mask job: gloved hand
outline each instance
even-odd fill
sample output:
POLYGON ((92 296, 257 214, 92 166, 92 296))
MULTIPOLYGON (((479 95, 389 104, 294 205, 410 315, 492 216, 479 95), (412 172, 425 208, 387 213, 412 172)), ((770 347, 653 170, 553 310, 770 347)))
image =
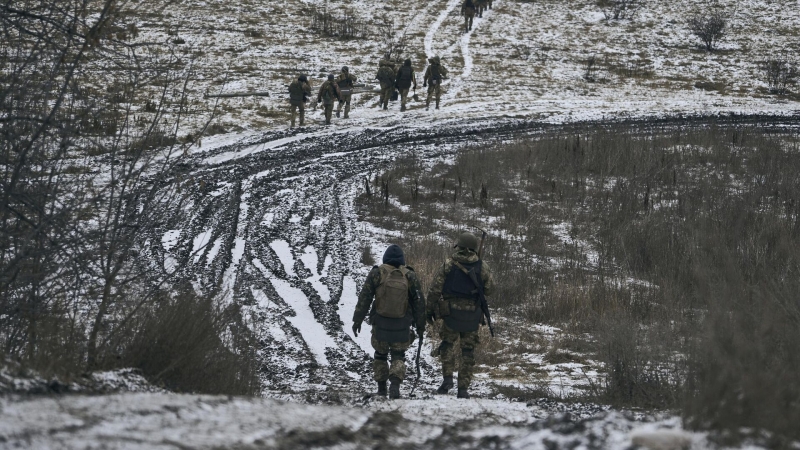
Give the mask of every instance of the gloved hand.
POLYGON ((428 313, 426 317, 426 319, 427 323, 433 325, 436 319, 436 318, 434 313, 428 313))
POLYGON ((361 331, 361 323, 354 323, 352 327, 353 332, 356 338, 358 335, 361 331))
POLYGON ((426 87, 427 86, 427 82, 425 82, 424 84, 423 82, 423 87, 426 87))

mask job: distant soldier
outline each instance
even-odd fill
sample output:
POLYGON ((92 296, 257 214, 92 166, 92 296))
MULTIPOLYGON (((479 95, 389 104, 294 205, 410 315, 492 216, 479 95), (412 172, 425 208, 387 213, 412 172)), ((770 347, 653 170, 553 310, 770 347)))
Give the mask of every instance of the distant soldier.
POLYGON ((491 10, 492 8, 493 0, 487 0, 488 9, 491 10))
POLYGON ((429 108, 432 96, 435 95, 436 105, 436 109, 439 109, 441 93, 441 81, 447 77, 447 70, 440 62, 440 58, 437 56, 428 59, 429 65, 424 75, 423 87, 428 86, 426 105, 426 109, 429 108))
POLYGON ((326 125, 330 125, 331 121, 332 113, 335 100, 341 101, 341 96, 338 85, 335 83, 333 74, 329 74, 328 79, 321 87, 318 94, 317 102, 322 102, 324 109, 326 125))
POLYGON ((336 116, 338 118, 341 112, 344 103, 344 118, 348 118, 350 108, 352 92, 354 84, 357 80, 356 76, 349 73, 348 67, 344 66, 336 80, 338 86, 342 97, 338 105, 336 116))
POLYGON ((425 302, 419 282, 413 269, 405 265, 403 250, 397 245, 390 245, 384 253, 381 266, 374 266, 368 275, 359 295, 353 318, 352 329, 356 337, 361 330, 361 325, 367 315, 372 326, 371 343, 375 351, 373 365, 374 377, 378 385, 378 395, 387 396, 387 379, 391 382, 389 389, 389 397, 394 400, 400 397, 399 387, 405 377, 406 370, 405 353, 416 337, 410 329, 412 325, 416 326, 417 334, 422 337, 425 327, 425 302), (391 365, 387 362, 391 354, 391 365))
POLYGON ((458 250, 440 267, 427 293, 426 314, 429 324, 438 319, 443 320, 440 330, 441 344, 437 351, 442 363, 443 382, 436 392, 444 395, 454 386, 453 379, 456 358, 455 353, 456 342, 460 342, 461 366, 458 376, 457 398, 469 398, 468 389, 471 383, 475 361, 474 351, 479 342, 478 330, 484 315, 480 305, 478 289, 483 289, 484 294, 490 294, 493 288, 493 281, 490 269, 484 261, 480 260, 475 250, 478 246, 478 240, 472 233, 464 232, 459 237, 455 246, 458 250), (474 274, 481 287, 476 286, 469 274, 471 270, 474 274))
POLYGON ((291 117, 291 127, 295 127, 295 122, 298 110, 299 110, 299 125, 301 128, 304 124, 304 118, 305 104, 308 100, 308 97, 311 93, 311 87, 307 79, 306 75, 300 75, 297 80, 293 81, 289 86, 291 117))
POLYGON ((379 69, 375 78, 379 80, 381 89, 379 107, 382 105, 384 110, 388 110, 388 103, 394 89, 395 75, 394 65, 388 59, 382 59, 379 64, 379 69))
POLYGON ((462 4, 461 12, 464 17, 465 21, 465 34, 472 30, 472 27, 475 14, 476 11, 475 0, 465 0, 462 4))
POLYGON ((475 3, 477 11, 478 17, 481 18, 483 13, 486 9, 488 4, 487 0, 475 0, 475 3))
POLYGON ((417 87, 415 73, 410 59, 406 59, 403 65, 398 69, 395 84, 400 91, 401 107, 401 113, 406 110, 407 97, 412 84, 415 91, 417 87))

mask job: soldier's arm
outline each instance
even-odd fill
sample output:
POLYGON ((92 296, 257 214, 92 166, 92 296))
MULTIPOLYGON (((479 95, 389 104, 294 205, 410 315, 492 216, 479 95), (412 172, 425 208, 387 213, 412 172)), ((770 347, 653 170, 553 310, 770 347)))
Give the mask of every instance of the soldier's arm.
POLYGON ((494 281, 492 271, 488 264, 483 260, 481 272, 481 277, 483 282, 484 288, 484 295, 488 296, 491 295, 494 290, 494 281))
POLYGON ((409 288, 409 300, 414 317, 417 329, 424 330, 425 326, 425 313, 426 309, 425 298, 422 293, 422 289, 418 279, 413 269, 409 267, 410 272, 408 272, 409 288))
POLYGON ((359 325, 363 322, 370 310, 375 293, 380 280, 380 271, 376 265, 370 272, 359 294, 357 304, 353 316, 353 323, 359 325))
POLYGON ((437 308, 437 303, 442 293, 443 286, 448 270, 448 265, 446 261, 438 270, 428 289, 427 295, 426 314, 429 315, 434 313, 437 308))

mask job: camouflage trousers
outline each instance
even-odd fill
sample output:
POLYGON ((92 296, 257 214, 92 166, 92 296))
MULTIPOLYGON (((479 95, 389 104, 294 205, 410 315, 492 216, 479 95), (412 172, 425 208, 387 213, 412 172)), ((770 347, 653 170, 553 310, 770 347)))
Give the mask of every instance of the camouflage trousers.
POLYGON ((325 119, 326 124, 330 125, 331 121, 334 104, 330 103, 331 104, 323 104, 325 119))
POLYGON ((352 94, 348 95, 343 94, 341 100, 342 101, 339 101, 337 110, 337 114, 341 112, 342 110, 343 105, 344 107, 344 118, 348 118, 349 113, 350 109, 351 101, 352 94))
POLYGON ((406 108, 407 101, 408 95, 410 88, 405 88, 407 89, 400 89, 401 110, 404 111, 406 108))
POLYGON ((475 362, 474 355, 474 350, 480 342, 478 331, 464 332, 454 331, 442 322, 439 335, 442 341, 439 348, 439 356, 441 360, 443 376, 452 376, 456 368, 456 341, 460 343, 461 359, 461 366, 458 372, 458 388, 468 388, 472 381, 475 362))
POLYGON ((441 80, 437 80, 437 81, 429 83, 428 87, 426 103, 426 107, 429 106, 432 98, 435 94, 436 107, 438 108, 439 106, 441 94, 441 80))
POLYGON ((388 107, 388 103, 391 97, 394 88, 393 84, 389 83, 381 83, 380 86, 381 86, 380 101, 379 106, 386 108, 388 107))
POLYGON ((465 26, 465 32, 469 32, 472 28, 475 14, 475 10, 472 8, 467 8, 464 10, 465 26))
POLYGON ((371 344, 375 350, 373 363, 374 381, 387 381, 390 376, 394 376, 402 381, 405 377, 406 370, 405 353, 415 340, 416 336, 412 335, 412 339, 407 342, 395 343, 384 342, 376 340, 374 330, 371 339, 371 344), (391 355, 391 364, 388 362, 391 355))
POLYGON ((304 124, 304 117, 305 107, 304 103, 296 103, 292 102, 290 110, 291 112, 291 127, 294 127, 295 125, 296 118, 298 114, 299 109, 299 125, 302 127, 304 124))

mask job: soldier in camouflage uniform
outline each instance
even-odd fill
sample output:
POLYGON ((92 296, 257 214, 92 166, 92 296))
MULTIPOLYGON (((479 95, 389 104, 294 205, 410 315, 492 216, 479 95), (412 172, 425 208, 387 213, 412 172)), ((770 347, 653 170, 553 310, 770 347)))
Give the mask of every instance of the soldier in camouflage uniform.
POLYGON ((349 69, 347 66, 343 66, 341 70, 341 74, 337 77, 336 81, 341 93, 341 99, 338 104, 336 115, 337 119, 340 115, 344 103, 344 118, 348 118, 350 107, 353 87, 355 82, 357 81, 357 77, 349 73, 349 69))
POLYGON ((395 399, 400 397, 399 387, 405 377, 406 370, 405 353, 416 337, 409 327, 415 325, 419 337, 423 335, 425 327, 425 301, 419 282, 413 269, 405 265, 405 259, 401 247, 391 244, 384 253, 381 266, 373 266, 361 290, 353 317, 352 329, 356 337, 361 330, 361 325, 365 318, 369 317, 368 323, 372 324, 372 334, 371 343, 375 351, 373 364, 374 378, 378 385, 378 395, 387 396, 387 379, 391 382, 389 390, 389 397, 395 399), (397 268, 405 279, 407 286, 407 293, 402 293, 403 300, 408 302, 403 317, 391 318, 380 314, 381 307, 378 303, 382 294, 381 287, 385 294, 392 273, 397 274, 397 268), (391 354, 391 366, 388 361, 391 354))
POLYGON ((304 124, 304 118, 305 104, 308 100, 308 97, 311 93, 311 87, 307 79, 306 75, 300 75, 297 80, 293 81, 289 86, 291 114, 291 127, 295 127, 295 121, 299 109, 299 125, 301 128, 304 124))
POLYGON ((465 0, 462 4, 461 13, 465 19, 465 34, 472 30, 473 23, 476 9, 475 4, 475 0, 465 0))
POLYGON ((441 94, 441 81, 447 77, 447 69, 442 65, 438 56, 429 59, 429 65, 424 75, 423 87, 428 86, 426 105, 427 110, 430 105, 431 99, 435 94, 436 105, 436 109, 439 109, 439 106, 441 94))
POLYGON ((326 82, 324 82, 319 91, 317 101, 322 103, 324 110, 326 125, 330 125, 331 123, 332 114, 334 103, 337 100, 341 101, 341 96, 338 85, 335 83, 333 74, 329 74, 326 82))
POLYGON ((403 65, 398 69, 395 82, 395 86, 399 89, 400 93, 401 107, 401 112, 406 111, 407 97, 412 84, 415 92, 417 85, 415 73, 410 59, 406 59, 403 65))
POLYGON ((395 78, 396 76, 394 66, 388 59, 382 59, 379 64, 379 69, 375 78, 379 80, 381 89, 379 106, 386 110, 388 109, 388 103, 394 89, 395 78))
POLYGON ((489 296, 494 286, 490 268, 484 261, 480 260, 475 250, 478 246, 478 240, 472 233, 464 232, 459 237, 455 246, 458 250, 439 269, 427 293, 426 315, 429 323, 439 319, 443 320, 440 330, 441 344, 437 351, 442 363, 443 382, 436 392, 445 395, 453 386, 453 374, 456 360, 455 347, 457 340, 460 344, 462 362, 458 377, 458 398, 469 398, 468 389, 471 383, 475 361, 474 350, 479 343, 478 330, 483 318, 483 314, 475 285, 464 271, 473 270, 482 286, 484 293, 489 296))

